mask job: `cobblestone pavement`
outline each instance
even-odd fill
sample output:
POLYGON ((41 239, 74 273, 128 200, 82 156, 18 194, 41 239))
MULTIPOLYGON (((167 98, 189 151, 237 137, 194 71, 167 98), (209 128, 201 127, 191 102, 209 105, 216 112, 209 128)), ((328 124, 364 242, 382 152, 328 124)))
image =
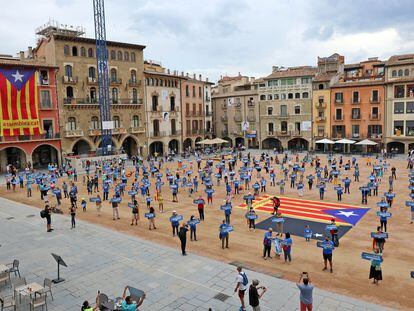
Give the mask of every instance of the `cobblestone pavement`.
MULTIPOLYGON (((45 220, 40 218, 38 209, 0 198, 0 263, 6 264, 16 258, 20 260, 21 274, 30 282, 43 283, 43 278, 56 278, 56 264, 50 253, 59 254, 66 262, 69 268, 61 268, 61 275, 67 280, 53 287, 54 301, 48 300, 48 310, 79 310, 84 299, 93 302, 99 289, 111 297, 119 297, 126 284, 143 290, 148 294, 140 310, 209 310, 238 310, 240 304, 237 297, 233 293, 236 275, 235 266, 191 254, 183 258, 178 250, 162 246, 85 222, 78 221, 76 229, 70 230, 70 218, 53 214, 52 220, 55 231, 47 233, 45 229, 45 220), (223 302, 213 297, 220 292, 231 296, 223 302)), ((267 275, 247 270, 247 274, 250 280, 257 278, 268 290, 261 301, 262 310, 297 310, 299 306, 299 292, 294 283, 267 275)), ((322 290, 315 289, 314 298, 314 310, 383 310, 380 306, 322 290)), ((1 287, 2 294, 11 294, 10 288, 1 287)))

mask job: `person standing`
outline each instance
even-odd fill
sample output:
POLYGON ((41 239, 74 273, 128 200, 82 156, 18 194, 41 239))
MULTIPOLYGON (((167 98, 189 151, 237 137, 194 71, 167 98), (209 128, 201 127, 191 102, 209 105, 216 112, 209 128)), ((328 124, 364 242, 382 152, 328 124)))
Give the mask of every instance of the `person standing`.
MULTIPOLYGON (((369 277, 369 279, 373 279, 373 284, 377 284, 378 286, 378 281, 382 280, 382 279, 381 260, 372 259, 371 262, 369 277)), ((375 252, 376 254, 381 256, 382 254, 379 249, 375 249, 375 252)))
POLYGON ((204 221, 204 209, 205 203, 204 199, 200 196, 198 200, 197 206, 199 214, 200 220, 203 221, 204 221))
POLYGON ((263 243, 264 247, 263 253, 263 257, 266 261, 267 258, 272 258, 270 255, 271 250, 271 246, 273 238, 273 230, 270 226, 268 230, 264 235, 263 243))
POLYGON ((179 239, 180 239, 182 255, 185 256, 187 255, 186 250, 186 244, 187 236, 188 226, 185 224, 183 222, 179 230, 178 235, 179 239))
POLYGON ((149 213, 153 215, 153 217, 148 218, 149 224, 149 230, 156 229, 155 224, 155 209, 151 206, 149 209, 149 213))
POLYGON ((311 283, 309 276, 307 272, 305 272, 300 274, 300 278, 299 280, 296 284, 300 291, 300 310, 303 311, 312 311, 313 303, 313 291, 314 287, 311 283), (302 280, 303 284, 300 284, 302 280))
POLYGON ((180 221, 176 220, 177 215, 176 211, 173 211, 171 218, 172 232, 173 237, 177 234, 178 236, 179 228, 179 222, 180 221))
POLYGON ((391 177, 396 180, 397 180, 396 172, 396 168, 393 166, 391 169, 392 174, 391 177))
MULTIPOLYGON (((118 202, 113 200, 112 202, 113 216, 113 220, 118 219, 118 220, 120 219, 119 215, 118 206, 118 202)), ((115 196, 114 194, 113 199, 116 199, 116 195, 115 196)))
POLYGON ((287 261, 291 262, 291 249, 293 242, 290 236, 290 234, 288 231, 285 236, 285 238, 282 243, 283 246, 282 246, 284 254, 285 264, 287 261))
POLYGON ((73 206, 70 207, 71 221, 71 229, 75 228, 76 224, 76 219, 75 221, 76 213, 76 208, 73 206))
POLYGON ((54 230, 51 227, 51 209, 49 205, 47 204, 46 204, 44 209, 44 213, 47 223, 47 232, 50 232, 54 230))
POLYGON ((333 272, 332 263, 332 256, 334 247, 334 243, 326 236, 325 235, 325 240, 321 243, 323 243, 323 251, 324 267, 322 271, 326 271, 327 269, 327 263, 329 260, 330 270, 331 274, 333 272))
POLYGON ((194 238, 194 241, 197 241, 196 230, 196 221, 199 222, 199 220, 195 219, 195 217, 196 216, 192 215, 188 223, 190 228, 190 239, 192 242, 194 238))
POLYGON ((228 225, 227 225, 225 220, 223 220, 222 223, 219 228, 219 237, 222 243, 222 249, 227 248, 229 248, 228 244, 229 242, 229 232, 227 231, 228 225))
POLYGON ((136 199, 134 199, 133 203, 134 207, 132 209, 132 217, 131 226, 135 223, 136 226, 137 224, 138 219, 139 221, 139 205, 136 199))
POLYGON ((234 291, 235 293, 237 292, 241 303, 241 307, 240 309, 241 311, 245 311, 246 310, 245 305, 244 298, 248 283, 248 279, 246 273, 243 271, 241 266, 238 266, 237 269, 238 274, 236 280, 236 287, 234 291))
POLYGON ((100 196, 98 193, 97 198, 97 199, 95 203, 96 204, 97 214, 99 216, 101 216, 101 207, 102 201, 100 196))
POLYGON ((256 279, 254 280, 253 280, 251 286, 250 284, 249 293, 249 303, 253 310, 254 311, 260 311, 259 301, 260 299, 267 290, 265 286, 258 287, 259 283, 260 282, 256 279), (262 290, 260 294, 259 294, 258 290, 260 289, 262 290))

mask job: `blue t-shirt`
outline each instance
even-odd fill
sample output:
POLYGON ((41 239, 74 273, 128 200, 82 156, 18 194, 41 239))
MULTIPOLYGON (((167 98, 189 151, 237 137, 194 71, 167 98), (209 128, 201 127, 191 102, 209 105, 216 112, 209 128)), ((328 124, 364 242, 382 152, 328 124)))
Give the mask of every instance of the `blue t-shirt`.
POLYGON ((125 311, 135 311, 137 310, 137 306, 136 303, 129 304, 128 305, 124 299, 121 304, 122 310, 125 311))
POLYGON ((323 254, 332 254, 333 252, 334 247, 334 243, 331 241, 324 241, 323 244, 332 246, 328 248, 323 248, 323 254))

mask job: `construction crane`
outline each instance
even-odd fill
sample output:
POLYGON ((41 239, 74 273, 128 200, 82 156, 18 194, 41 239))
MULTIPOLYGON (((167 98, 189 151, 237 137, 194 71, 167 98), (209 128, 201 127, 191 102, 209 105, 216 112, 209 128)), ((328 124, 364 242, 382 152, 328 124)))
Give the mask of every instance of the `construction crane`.
POLYGON ((96 47, 97 72, 98 84, 98 99, 100 111, 101 123, 101 139, 102 155, 108 155, 112 153, 112 130, 114 126, 111 117, 109 93, 108 55, 106 41, 105 13, 104 8, 104 0, 93 0, 96 47))

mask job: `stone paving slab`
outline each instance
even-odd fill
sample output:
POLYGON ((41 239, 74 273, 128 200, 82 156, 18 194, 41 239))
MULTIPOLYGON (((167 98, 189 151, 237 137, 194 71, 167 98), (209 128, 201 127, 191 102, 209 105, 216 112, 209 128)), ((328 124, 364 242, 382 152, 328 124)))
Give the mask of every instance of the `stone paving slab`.
MULTIPOLYGON (((0 263, 9 263, 15 258, 20 260, 21 274, 30 282, 43 283, 43 278, 56 278, 56 264, 50 253, 59 254, 68 263, 68 268, 61 268, 61 274, 67 281, 53 286, 54 301, 48 300, 48 310, 79 311, 83 300, 94 301, 98 290, 112 297, 120 296, 125 285, 129 285, 142 289, 147 293, 147 298, 140 309, 145 310, 215 310, 238 310, 239 304, 238 298, 232 292, 234 288, 236 275, 234 266, 192 254, 186 257, 181 256, 179 250, 163 246, 82 221, 77 221, 77 228, 71 231, 69 218, 61 215, 53 215, 53 226, 57 229, 52 233, 45 233, 45 221, 39 217, 39 210, 29 206, 0 198, 0 263), (212 298, 221 291, 231 296, 224 302, 212 298), (31 219, 25 216, 36 214, 31 219)), ((261 301, 262 310, 299 310, 299 293, 294 283, 256 272, 245 270, 250 280, 257 278, 269 289, 261 301)), ((388 310, 380 306, 315 288, 314 299, 314 310, 388 310)), ((10 288, 0 287, 1 293, 11 294, 10 288)))

